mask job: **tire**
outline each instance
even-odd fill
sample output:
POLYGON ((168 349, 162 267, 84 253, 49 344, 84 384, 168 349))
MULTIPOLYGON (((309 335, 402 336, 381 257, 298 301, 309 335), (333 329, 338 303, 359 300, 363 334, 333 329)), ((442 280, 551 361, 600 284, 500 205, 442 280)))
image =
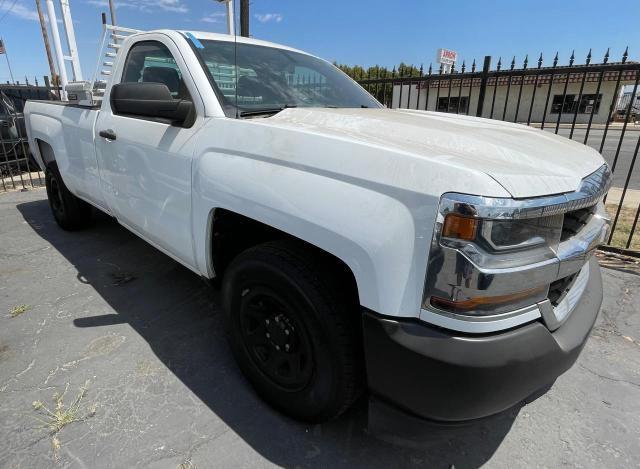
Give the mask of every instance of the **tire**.
POLYGON ((357 302, 347 295, 339 281, 340 276, 312 249, 294 242, 276 241, 256 246, 245 251, 232 261, 224 275, 222 285, 222 298, 228 337, 232 351, 242 371, 261 397, 275 408, 296 419, 311 422, 323 422, 334 418, 346 411, 362 392, 363 384, 362 350, 359 329, 357 302))
POLYGON ((86 202, 78 198, 70 192, 64 183, 59 171, 56 163, 52 162, 47 167, 45 174, 46 189, 50 207, 55 220, 62 229, 69 231, 73 231, 81 229, 89 225, 91 221, 92 213, 92 207, 86 202))

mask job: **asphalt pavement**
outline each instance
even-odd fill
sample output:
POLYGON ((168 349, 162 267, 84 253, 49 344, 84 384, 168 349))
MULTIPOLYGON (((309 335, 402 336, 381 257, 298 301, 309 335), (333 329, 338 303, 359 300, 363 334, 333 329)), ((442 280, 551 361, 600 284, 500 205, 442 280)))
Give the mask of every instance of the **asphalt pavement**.
POLYGON ((390 435, 369 426, 365 400, 337 421, 319 425, 304 425, 282 416, 263 403, 239 373, 224 338, 218 293, 195 275, 134 236, 105 216, 99 216, 92 228, 70 234, 59 229, 51 218, 43 190, 0 193, 0 468, 156 468, 297 467, 366 468, 425 467, 547 467, 620 468, 639 467, 640 452, 640 276, 629 262, 608 262, 603 272, 605 291, 604 306, 590 338, 576 365, 558 380, 546 394, 495 417, 464 426, 443 427, 427 426, 422 436, 390 435), (59 393, 60 411, 55 410, 54 393, 59 393))
MULTIPOLYGON (((613 180, 613 186, 622 188, 625 184, 640 137, 640 130, 636 126, 630 127, 623 136, 621 126, 617 125, 608 129, 602 146, 605 130, 601 128, 590 129, 586 144, 601 152, 606 161, 612 166, 615 160, 616 163, 613 180)), ((638 166, 640 162, 637 162, 632 172, 628 187, 635 190, 640 189, 640 170, 638 166)), ((575 128, 571 139, 583 144, 586 134, 586 129, 582 128, 575 128)), ((557 134, 569 138, 572 129, 566 127, 561 127, 557 134)), ((547 124, 544 131, 555 132, 555 124, 547 124)))

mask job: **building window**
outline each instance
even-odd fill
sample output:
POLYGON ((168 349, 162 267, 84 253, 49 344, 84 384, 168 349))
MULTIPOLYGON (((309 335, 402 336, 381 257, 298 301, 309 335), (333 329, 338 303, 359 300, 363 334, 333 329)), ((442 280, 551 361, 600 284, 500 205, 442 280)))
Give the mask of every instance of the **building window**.
POLYGON ((576 111, 581 114, 591 114, 592 110, 596 114, 598 113, 602 97, 602 94, 585 94, 580 97, 580 101, 578 103, 578 95, 572 94, 565 95, 554 95, 551 108, 551 114, 566 113, 575 113, 576 111))
POLYGON ((457 113, 455 112, 464 113, 468 112, 468 96, 459 97, 439 97, 437 104, 437 111, 440 112, 457 113))

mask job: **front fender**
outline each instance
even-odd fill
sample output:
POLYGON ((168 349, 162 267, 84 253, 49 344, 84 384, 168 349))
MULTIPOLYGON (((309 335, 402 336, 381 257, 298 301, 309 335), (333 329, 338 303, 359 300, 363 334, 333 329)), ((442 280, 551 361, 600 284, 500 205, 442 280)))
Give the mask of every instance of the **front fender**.
POLYGON ((198 269, 212 277, 208 254, 212 214, 216 208, 224 208, 268 225, 312 244, 336 256, 348 265, 356 279, 361 304, 374 311, 403 316, 418 316, 422 293, 430 232, 433 220, 420 219, 436 212, 427 208, 429 203, 416 201, 417 194, 405 194, 405 199, 365 187, 318 172, 306 171, 254 155, 210 147, 194 160, 193 187, 194 244, 198 269))

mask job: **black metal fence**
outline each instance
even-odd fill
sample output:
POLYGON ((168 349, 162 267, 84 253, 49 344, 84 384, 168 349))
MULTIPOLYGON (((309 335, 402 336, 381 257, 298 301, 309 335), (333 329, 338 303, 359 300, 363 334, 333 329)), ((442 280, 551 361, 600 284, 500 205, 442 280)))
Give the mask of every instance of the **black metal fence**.
MULTIPOLYGON (((449 71, 441 67, 436 71, 430 66, 426 72, 421 68, 404 66, 398 72, 377 67, 353 76, 375 97, 388 107, 464 114, 515 122, 538 127, 591 146, 603 154, 613 170, 613 186, 605 202, 613 218, 613 227, 607 245, 610 249, 640 254, 640 235, 636 233, 640 216, 640 173, 636 166, 640 142, 640 63, 629 61, 626 50, 619 62, 610 63, 608 50, 601 63, 592 63, 591 51, 582 65, 576 65, 573 53, 567 66, 560 66, 557 53, 550 66, 544 68, 542 54, 531 69, 527 57, 520 68, 516 68, 515 57, 505 69, 500 58, 493 70, 490 57, 485 57, 481 68, 474 61, 469 68, 463 61, 459 71, 453 66, 449 71)), ((42 186, 45 178, 33 159, 28 148, 22 110, 27 99, 57 99, 49 86, 0 85, 0 191, 42 186)))
POLYGON ((625 50, 620 62, 609 62, 609 50, 600 63, 593 63, 591 50, 584 64, 576 65, 573 53, 567 66, 558 65, 559 59, 557 53, 550 66, 543 66, 542 54, 531 68, 527 56, 520 67, 516 68, 515 56, 505 68, 500 58, 492 69, 490 56, 485 57, 481 67, 474 60, 469 68, 464 61, 458 71, 454 65, 448 71, 442 66, 435 72, 431 65, 426 71, 421 67, 404 66, 398 71, 375 67, 350 75, 387 107, 462 114, 514 122, 538 127, 591 146, 603 154, 614 172, 613 187, 606 200, 606 205, 613 219, 612 231, 607 242, 607 248, 640 254, 640 236, 636 232, 640 215, 640 175, 635 165, 640 146, 640 63, 627 60, 629 51, 625 50))
POLYGON ((29 99, 56 99, 49 86, 38 86, 14 84, 2 84, 0 88, 0 191, 5 191, 17 189, 25 190, 29 188, 38 187, 44 185, 44 176, 30 152, 27 140, 23 111, 25 102, 29 99))

